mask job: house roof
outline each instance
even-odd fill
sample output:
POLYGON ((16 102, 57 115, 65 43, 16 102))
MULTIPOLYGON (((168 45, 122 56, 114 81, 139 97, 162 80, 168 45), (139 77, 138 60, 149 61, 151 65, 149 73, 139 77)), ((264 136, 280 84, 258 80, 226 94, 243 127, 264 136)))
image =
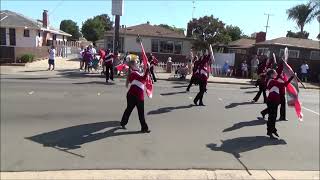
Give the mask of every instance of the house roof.
MULTIPOLYGON (((136 26, 132 26, 125 28, 121 28, 119 31, 120 34, 132 35, 136 35, 157 37, 176 38, 181 38, 186 39, 186 36, 182 33, 181 33, 168 29, 155 25, 151 25, 147 23, 143 24, 137 25, 136 26)), ((109 31, 108 30, 107 34, 113 34, 113 30, 109 31)))
POLYGON ((233 48, 249 48, 253 47, 255 43, 255 39, 252 39, 242 38, 235 41, 231 41, 233 42, 228 43, 228 47, 233 48))
POLYGON ((43 27, 43 23, 40 21, 35 20, 31 18, 25 16, 21 14, 7 10, 3 10, 1 11, 0 12, 0 26, 3 27, 17 27, 33 29, 37 29, 45 31, 48 31, 57 34, 68 36, 72 36, 72 35, 60 30, 53 27, 51 27, 47 28, 43 27))
POLYGON ((313 40, 307 39, 294 38, 288 37, 281 37, 275 39, 269 40, 262 42, 256 43, 256 45, 277 45, 293 47, 307 48, 312 49, 320 49, 320 41, 313 40))

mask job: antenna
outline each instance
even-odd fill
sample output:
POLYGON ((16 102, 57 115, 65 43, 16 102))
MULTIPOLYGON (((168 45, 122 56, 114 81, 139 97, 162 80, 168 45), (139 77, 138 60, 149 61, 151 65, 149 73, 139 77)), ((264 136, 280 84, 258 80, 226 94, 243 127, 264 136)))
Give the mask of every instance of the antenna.
POLYGON ((273 16, 273 14, 266 13, 263 15, 267 15, 267 23, 265 27, 266 27, 266 34, 267 36, 267 31, 270 26, 268 26, 269 22, 269 16, 273 16))
POLYGON ((192 1, 193 5, 192 16, 192 20, 194 18, 194 14, 196 6, 195 8, 195 0, 192 1))

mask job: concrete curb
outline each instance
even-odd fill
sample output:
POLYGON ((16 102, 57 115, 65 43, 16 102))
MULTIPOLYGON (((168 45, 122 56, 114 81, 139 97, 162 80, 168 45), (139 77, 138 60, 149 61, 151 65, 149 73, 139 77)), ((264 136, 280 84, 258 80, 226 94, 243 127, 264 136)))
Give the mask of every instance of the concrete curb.
POLYGON ((302 179, 306 180, 311 179, 319 179, 319 171, 292 171, 270 170, 248 170, 250 171, 242 170, 201 170, 191 169, 189 170, 78 170, 56 171, 45 171, 15 172, 0 172, 1 179, 34 179, 32 180, 41 179, 132 179, 130 180, 137 179, 185 179, 237 179, 292 179, 302 179))

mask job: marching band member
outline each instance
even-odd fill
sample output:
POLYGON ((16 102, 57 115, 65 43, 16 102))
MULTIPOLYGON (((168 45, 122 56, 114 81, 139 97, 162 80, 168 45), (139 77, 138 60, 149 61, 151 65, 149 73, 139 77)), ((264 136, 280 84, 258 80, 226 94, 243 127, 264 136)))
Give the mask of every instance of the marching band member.
POLYGON ((128 121, 131 113, 135 106, 136 108, 137 106, 138 114, 141 126, 141 132, 144 133, 149 133, 150 131, 146 122, 145 123, 144 106, 144 98, 145 84, 149 74, 149 69, 148 67, 143 75, 139 73, 138 63, 135 59, 131 59, 128 64, 129 66, 129 74, 127 78, 126 84, 127 88, 130 82, 130 87, 128 92, 127 95, 127 107, 123 114, 120 124, 124 130, 128 121))
POLYGON ((108 49, 107 48, 106 53, 107 54, 104 60, 105 71, 106 83, 108 83, 109 79, 110 78, 113 82, 113 61, 115 57, 113 54, 113 53, 110 52, 110 49, 108 49))
POLYGON ((269 135, 271 139, 278 139, 274 137, 273 134, 279 137, 277 130, 275 127, 276 120, 277 116, 277 112, 278 106, 281 102, 280 93, 280 89, 286 87, 294 77, 295 76, 290 77, 288 81, 284 82, 279 82, 277 79, 278 74, 277 73, 274 69, 270 69, 267 73, 267 76, 270 77, 270 78, 267 83, 267 89, 269 90, 269 94, 267 98, 267 111, 269 115, 268 117, 267 128, 267 135, 269 135))

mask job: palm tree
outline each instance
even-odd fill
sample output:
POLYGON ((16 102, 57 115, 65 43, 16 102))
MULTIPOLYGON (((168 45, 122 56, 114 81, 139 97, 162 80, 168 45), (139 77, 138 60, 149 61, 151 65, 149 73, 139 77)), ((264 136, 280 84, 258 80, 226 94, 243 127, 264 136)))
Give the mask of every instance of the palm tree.
POLYGON ((291 8, 287 10, 288 18, 288 19, 292 19, 292 20, 296 21, 297 24, 300 29, 300 32, 303 33, 305 24, 309 23, 310 22, 315 18, 314 13, 314 11, 315 7, 312 2, 310 2, 306 4, 301 4, 291 8))

